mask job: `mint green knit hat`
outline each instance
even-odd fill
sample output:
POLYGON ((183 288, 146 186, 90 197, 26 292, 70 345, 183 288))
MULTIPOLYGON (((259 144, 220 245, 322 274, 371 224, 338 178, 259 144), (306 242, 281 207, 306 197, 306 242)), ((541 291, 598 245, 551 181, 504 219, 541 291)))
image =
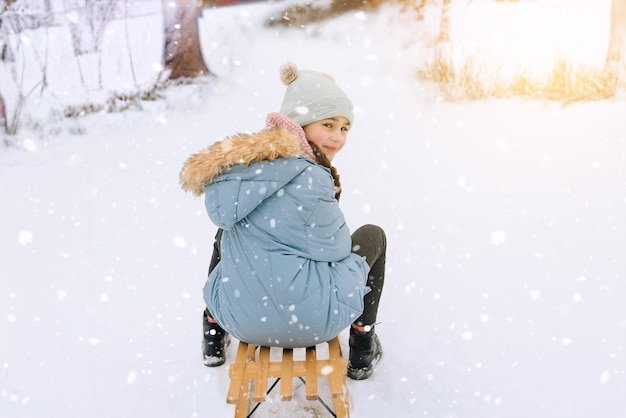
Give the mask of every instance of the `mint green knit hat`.
POLYGON ((297 66, 291 62, 287 62, 280 67, 280 79, 287 87, 280 110, 280 112, 296 122, 303 127, 313 122, 338 116, 346 117, 352 126, 354 120, 353 105, 342 89, 338 87, 333 78, 329 75, 309 70, 298 70, 297 66))

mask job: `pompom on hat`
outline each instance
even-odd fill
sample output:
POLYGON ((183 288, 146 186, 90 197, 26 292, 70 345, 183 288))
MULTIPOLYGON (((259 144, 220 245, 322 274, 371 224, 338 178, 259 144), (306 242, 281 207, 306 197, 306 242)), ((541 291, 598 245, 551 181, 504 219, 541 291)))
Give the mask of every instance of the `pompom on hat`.
POLYGON ((303 127, 313 122, 338 116, 342 116, 349 120, 350 124, 354 122, 353 104, 342 89, 338 87, 333 78, 326 74, 308 70, 299 70, 296 65, 291 62, 287 62, 280 67, 280 79, 287 87, 280 110, 279 111, 303 127))

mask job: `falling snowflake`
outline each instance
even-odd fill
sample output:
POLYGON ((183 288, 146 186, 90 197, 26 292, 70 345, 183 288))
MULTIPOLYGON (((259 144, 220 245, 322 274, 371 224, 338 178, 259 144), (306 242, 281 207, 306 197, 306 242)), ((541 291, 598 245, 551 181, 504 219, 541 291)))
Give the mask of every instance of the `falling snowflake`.
POLYGON ((491 235, 491 240, 492 244, 498 246, 504 244, 506 240, 506 233, 502 231, 493 231, 491 235))

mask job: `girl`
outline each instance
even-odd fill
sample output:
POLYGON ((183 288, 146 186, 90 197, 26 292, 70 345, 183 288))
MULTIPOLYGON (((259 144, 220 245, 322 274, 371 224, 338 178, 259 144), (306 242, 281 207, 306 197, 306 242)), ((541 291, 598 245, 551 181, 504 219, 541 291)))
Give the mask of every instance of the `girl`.
POLYGON ((384 280, 386 249, 386 239, 382 228, 366 224, 351 235, 338 204, 341 189, 338 174, 330 162, 344 146, 354 118, 352 102, 328 75, 308 70, 299 70, 293 63, 285 63, 280 70, 280 78, 287 88, 279 113, 269 113, 264 130, 251 134, 238 134, 216 143, 189 157, 180 174, 181 187, 197 196, 204 193, 207 212, 218 228, 204 296, 207 308, 203 315, 203 352, 206 366, 223 365, 230 336, 252 344, 293 348, 311 346, 331 339, 350 325, 348 377, 359 380, 369 378, 383 352, 374 328, 384 280))

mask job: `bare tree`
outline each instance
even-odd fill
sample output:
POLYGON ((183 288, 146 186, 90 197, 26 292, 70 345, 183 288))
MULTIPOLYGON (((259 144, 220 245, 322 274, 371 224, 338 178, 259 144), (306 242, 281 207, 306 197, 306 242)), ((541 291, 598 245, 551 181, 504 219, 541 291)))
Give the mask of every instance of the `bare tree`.
MULTIPOLYGON (((13 2, 13 0, 5 0, 7 1, 0 0, 0 61, 8 61, 12 59, 12 55, 8 46, 5 34, 2 28, 3 17, 2 15, 13 2)), ((2 96, 2 92, 0 90, 0 129, 4 130, 5 134, 9 132, 8 125, 8 120, 6 116, 6 109, 5 102, 2 96)))
POLYGON ((4 101, 2 96, 0 92, 0 129, 3 129, 5 133, 8 133, 8 125, 6 115, 6 111, 4 101))
POLYGON ((170 71, 168 79, 192 78, 209 74, 209 70, 204 61, 200 45, 198 25, 198 19, 202 11, 202 2, 198 0, 162 0, 164 35, 163 67, 170 71))
MULTIPOLYGON (((7 48, 6 42, 4 40, 2 34, 2 14, 6 9, 7 6, 3 0, 0 4, 0 61, 4 61, 7 48)), ((4 105, 4 100, 2 97, 2 93, 0 90, 0 128, 3 128, 6 133, 8 131, 7 126, 7 118, 6 111, 4 105)))
POLYGON ((607 64, 611 63, 618 62, 624 58, 624 54, 626 43, 626 0, 611 0, 611 26, 609 46, 608 48, 606 60, 607 64))
POLYGON ((84 78, 83 71, 79 57, 88 54, 96 54, 98 58, 98 86, 102 89, 103 82, 101 49, 105 34, 106 28, 110 21, 114 19, 116 8, 120 6, 118 0, 67 0, 66 7, 71 7, 71 13, 66 13, 67 24, 69 27, 72 40, 72 44, 81 80, 84 85, 84 78))

